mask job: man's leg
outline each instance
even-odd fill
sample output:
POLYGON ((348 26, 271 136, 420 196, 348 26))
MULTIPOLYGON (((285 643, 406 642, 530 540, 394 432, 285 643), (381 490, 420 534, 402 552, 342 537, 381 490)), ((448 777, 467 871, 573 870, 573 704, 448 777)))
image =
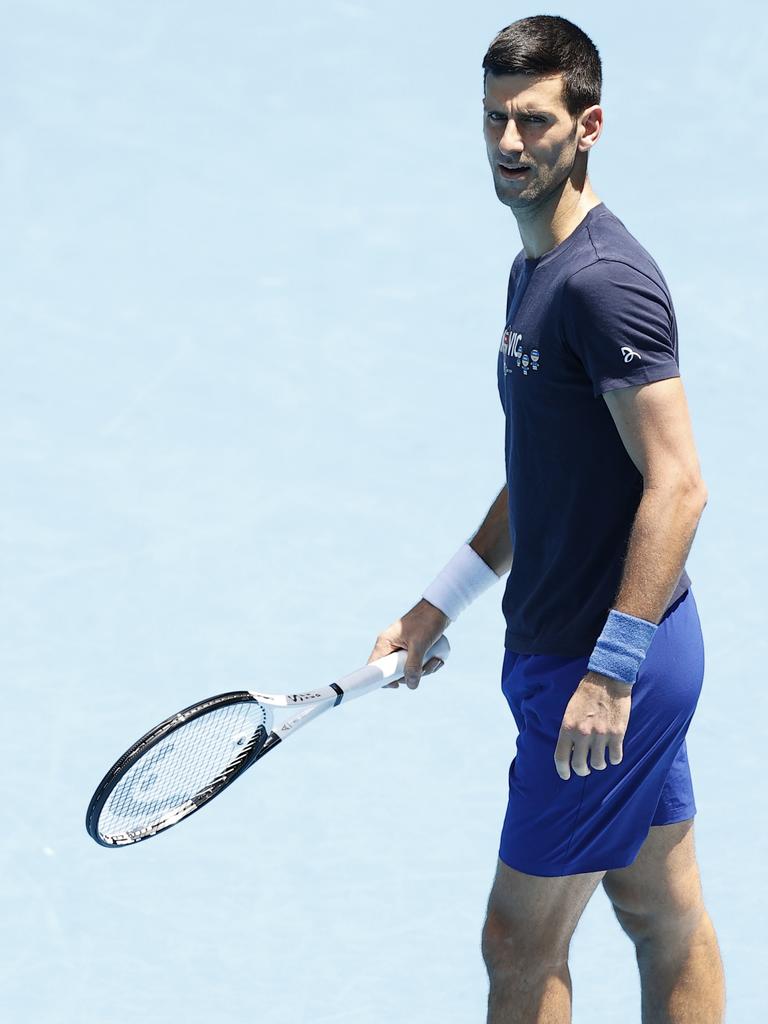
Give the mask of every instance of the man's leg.
POLYGON ((693 818, 683 822, 652 827, 634 862, 628 867, 606 872, 602 883, 620 923, 635 945, 642 989, 642 1024, 723 1024, 725 997, 724 973, 715 931, 703 903, 699 872, 694 849, 693 818))
POLYGON ((487 1024, 571 1024, 571 980, 567 962, 570 942, 583 910, 605 873, 598 872, 556 877, 540 877, 518 872, 499 860, 489 899, 487 915, 482 934, 482 952, 490 978, 487 1024))

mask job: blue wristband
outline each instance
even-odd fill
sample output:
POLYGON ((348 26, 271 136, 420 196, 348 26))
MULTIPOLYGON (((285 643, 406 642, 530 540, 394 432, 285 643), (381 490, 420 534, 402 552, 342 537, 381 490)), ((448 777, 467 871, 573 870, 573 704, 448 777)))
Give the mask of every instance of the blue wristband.
POLYGON ((638 669, 646 654, 658 626, 651 622, 611 608, 602 632, 597 641, 587 666, 587 669, 632 685, 636 680, 638 669))

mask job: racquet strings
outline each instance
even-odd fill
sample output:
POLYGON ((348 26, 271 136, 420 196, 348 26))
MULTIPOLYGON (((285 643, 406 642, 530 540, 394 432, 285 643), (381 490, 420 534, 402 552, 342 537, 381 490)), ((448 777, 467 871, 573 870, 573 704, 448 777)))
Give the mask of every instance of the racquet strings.
POLYGON ((241 702, 213 709, 181 725, 159 742, 149 747, 119 780, 106 802, 99 817, 98 831, 106 838, 157 825, 187 805, 214 784, 223 784, 253 749, 255 743, 262 744, 272 721, 268 709, 255 702, 241 702))

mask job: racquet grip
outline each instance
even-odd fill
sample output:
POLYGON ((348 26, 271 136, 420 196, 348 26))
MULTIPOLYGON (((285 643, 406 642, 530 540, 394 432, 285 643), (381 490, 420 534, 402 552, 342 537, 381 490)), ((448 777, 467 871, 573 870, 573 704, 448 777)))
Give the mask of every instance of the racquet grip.
MULTIPOLYGON (((374 688, 386 686, 391 682, 404 676, 408 650, 400 649, 380 658, 336 681, 336 685, 343 691, 344 701, 369 692, 374 688)), ((435 643, 428 649, 423 658, 422 665, 435 656, 445 663, 450 652, 450 645, 445 635, 441 635, 435 643)))

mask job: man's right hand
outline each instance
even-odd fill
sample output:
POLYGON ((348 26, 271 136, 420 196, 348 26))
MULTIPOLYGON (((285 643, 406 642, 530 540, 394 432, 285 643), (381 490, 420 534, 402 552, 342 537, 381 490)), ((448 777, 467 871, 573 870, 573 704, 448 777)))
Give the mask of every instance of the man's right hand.
POLYGON ((422 598, 412 609, 379 634, 367 664, 395 651, 404 649, 408 651, 403 677, 388 684, 385 688, 397 688, 402 680, 406 682, 410 690, 417 688, 422 675, 431 674, 443 665, 442 659, 433 657, 422 667, 424 655, 443 633, 451 620, 441 611, 429 602, 422 598))

